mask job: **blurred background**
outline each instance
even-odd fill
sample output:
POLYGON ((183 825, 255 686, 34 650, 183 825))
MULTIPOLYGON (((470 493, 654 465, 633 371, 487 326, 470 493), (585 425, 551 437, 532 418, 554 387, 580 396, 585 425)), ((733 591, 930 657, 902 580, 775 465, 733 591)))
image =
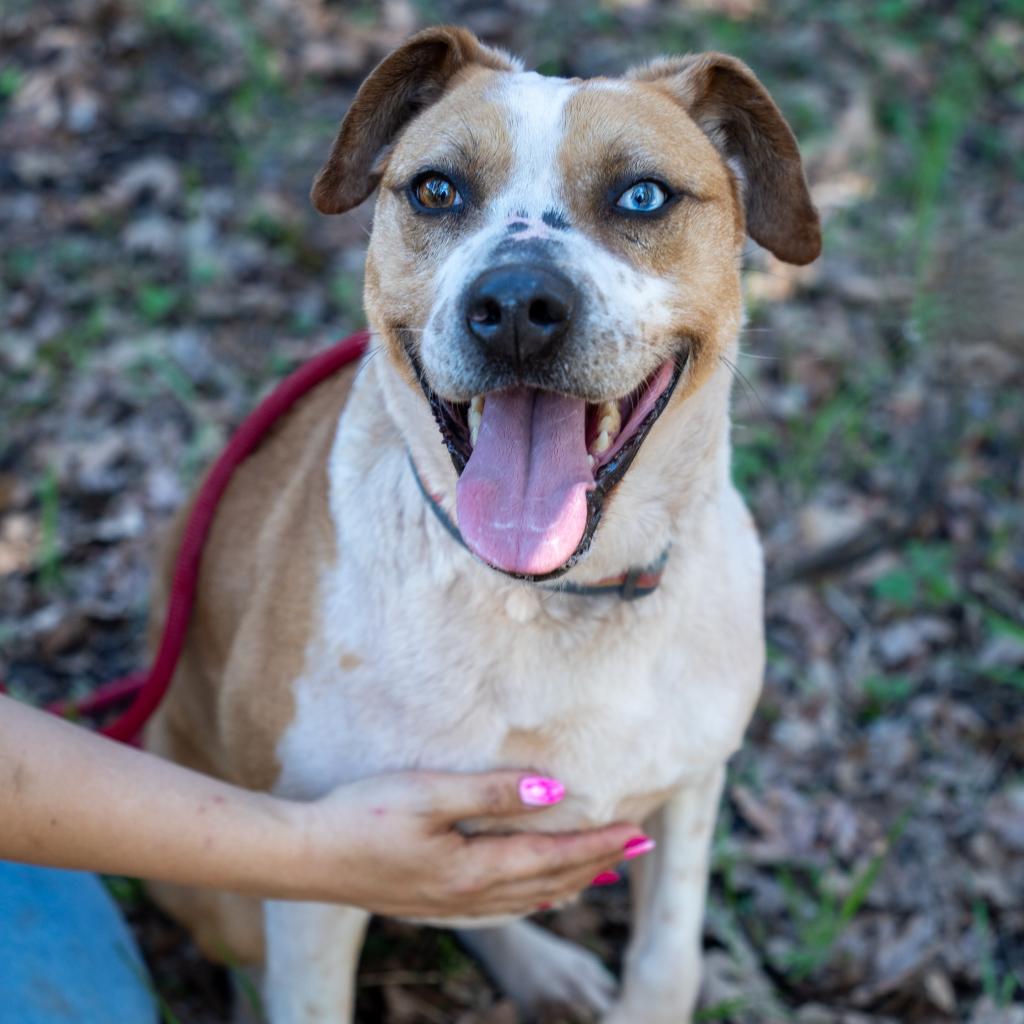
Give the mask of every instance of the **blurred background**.
MULTIPOLYGON (((463 23, 547 74, 609 75, 656 54, 718 48, 745 58, 771 90, 798 134, 825 229, 825 255, 810 268, 790 269, 750 244, 745 277, 749 314, 735 386, 735 476, 763 532, 769 565, 767 683, 747 746, 734 762, 715 847, 702 1021, 821 1024, 884 1022, 1024 1023, 1024 79, 1024 3, 1017 1, 610 0, 605 2, 401 0, 349 4, 300 0, 0 0, 0 677, 28 701, 82 692, 141 663, 151 555, 159 531, 244 414, 291 367, 362 324, 361 271, 373 204, 334 220, 314 214, 306 193, 358 82, 383 55, 421 25, 463 23)), ((444 932, 376 923, 362 961, 358 1015, 362 1024, 514 1024, 517 1015, 444 932)), ((230 983, 127 879, 109 880, 141 940, 168 1021, 198 1024, 226 1020, 230 983)), ((624 885, 543 920, 619 963, 628 920, 624 885)), ((562 1009, 548 1023, 584 1019, 562 1009)))

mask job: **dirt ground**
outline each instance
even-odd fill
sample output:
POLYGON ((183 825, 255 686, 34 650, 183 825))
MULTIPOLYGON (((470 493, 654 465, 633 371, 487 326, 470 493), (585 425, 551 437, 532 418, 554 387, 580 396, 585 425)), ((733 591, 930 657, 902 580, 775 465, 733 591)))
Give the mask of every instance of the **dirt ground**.
MULTIPOLYGON (((825 226, 825 256, 798 271, 749 246, 746 284, 749 314, 735 388, 735 475, 763 532, 769 568, 767 685, 746 745, 733 763, 715 848, 701 1021, 821 1024, 1024 1023, 1024 327, 1024 5, 990 2, 751 0, 655 0, 329 3, 324 0, 3 0, 0 19, 0 678, 27 701, 79 693, 140 664, 153 540, 242 416, 292 366, 362 324, 361 271, 371 206, 334 220, 313 213, 306 194, 348 100, 371 65, 419 25, 462 22, 548 74, 606 75, 659 53, 716 48, 742 55, 769 86, 798 133, 825 226)), ((375 923, 361 967, 358 1018, 364 1024, 514 1024, 517 1016, 446 933, 375 923)), ((169 1022, 225 1021, 231 984, 126 879, 110 882, 138 932, 169 1022)), ((617 963, 626 933, 627 895, 623 884, 542 920, 617 963)), ((584 1019, 567 1008, 551 1012, 547 1023, 584 1019)))

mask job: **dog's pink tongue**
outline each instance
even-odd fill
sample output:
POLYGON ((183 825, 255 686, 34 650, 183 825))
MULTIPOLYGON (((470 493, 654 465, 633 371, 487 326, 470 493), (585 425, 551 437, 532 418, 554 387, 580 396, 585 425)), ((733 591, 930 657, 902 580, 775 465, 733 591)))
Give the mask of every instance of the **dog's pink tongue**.
POLYGON ((586 401, 529 388, 487 393, 477 442, 457 484, 457 512, 459 529, 468 547, 487 563, 508 572, 541 575, 562 567, 578 547, 587 523, 587 492, 595 486, 587 455, 585 435, 586 401))

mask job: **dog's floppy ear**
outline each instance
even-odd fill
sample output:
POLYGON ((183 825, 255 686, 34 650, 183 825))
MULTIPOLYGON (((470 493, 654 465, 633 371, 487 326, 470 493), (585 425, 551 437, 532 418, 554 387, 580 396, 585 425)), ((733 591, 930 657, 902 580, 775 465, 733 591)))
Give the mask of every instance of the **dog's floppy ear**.
POLYGON ((713 52, 674 58, 663 58, 628 73, 629 79, 660 84, 681 104, 730 165, 741 176, 748 235, 781 259, 794 264, 807 264, 819 256, 821 245, 819 217, 809 196, 797 143, 792 131, 766 89, 743 62, 728 55, 713 52))
POLYGON ((471 64, 507 71, 518 70, 515 62, 504 54, 483 44, 467 29, 440 25, 418 33, 384 59, 363 83, 342 122, 327 162, 315 180, 311 195, 314 206, 324 214, 343 213, 365 200, 375 189, 382 175, 388 154, 398 135, 416 114, 436 101, 459 71, 471 64))

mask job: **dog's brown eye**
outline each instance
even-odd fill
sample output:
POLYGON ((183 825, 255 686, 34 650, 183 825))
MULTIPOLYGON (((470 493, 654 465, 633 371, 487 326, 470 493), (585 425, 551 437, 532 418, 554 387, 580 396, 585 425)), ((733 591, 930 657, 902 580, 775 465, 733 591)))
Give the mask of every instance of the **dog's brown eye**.
POLYGON ((443 210, 453 208, 461 204, 462 200, 455 186, 450 180, 439 174, 428 174, 414 184, 413 191, 416 199, 421 206, 429 210, 443 210))

